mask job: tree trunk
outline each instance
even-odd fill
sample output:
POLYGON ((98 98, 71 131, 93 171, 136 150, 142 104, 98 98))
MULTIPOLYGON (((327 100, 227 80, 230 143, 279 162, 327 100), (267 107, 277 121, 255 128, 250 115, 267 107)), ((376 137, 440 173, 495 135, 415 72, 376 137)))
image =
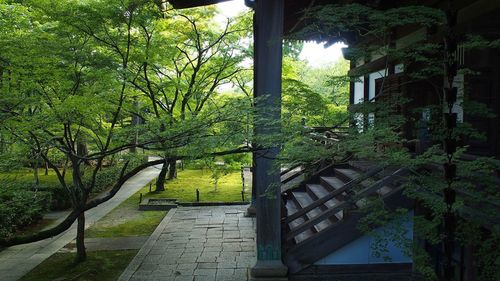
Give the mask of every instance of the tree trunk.
POLYGON ((85 261, 87 257, 86 252, 84 241, 85 220, 85 214, 83 213, 78 217, 77 224, 77 230, 76 245, 77 251, 75 259, 75 263, 79 263, 85 261))
POLYGON ((40 182, 39 179, 39 169, 38 165, 39 163, 38 159, 35 159, 34 163, 33 164, 33 172, 35 184, 38 186, 40 182))
MULTIPOLYGON (((135 127, 136 127, 142 123, 140 121, 140 117, 136 114, 139 112, 140 108, 139 103, 137 100, 137 98, 134 98, 133 104, 134 108, 136 111, 134 114, 133 112, 131 117, 132 119, 131 125, 135 127)), ((138 145, 138 129, 136 128, 134 134, 134 144, 137 145, 138 145)), ((136 153, 137 151, 136 146, 134 146, 129 149, 129 151, 132 153, 136 153)))
POLYGON ((168 175, 167 179, 169 180, 174 179, 177 177, 177 170, 176 163, 176 159, 169 159, 168 162, 169 171, 168 169, 168 175))
POLYGON ((45 161, 45 165, 43 166, 45 166, 45 170, 44 175, 47 176, 49 172, 49 163, 45 161))
POLYGON ((168 169, 169 165, 168 164, 168 160, 165 160, 160 173, 157 178, 155 192, 165 191, 164 186, 165 179, 168 169))
MULTIPOLYGON (((84 141, 78 140, 77 143, 77 155, 81 156, 85 156, 88 155, 88 150, 87 145, 84 141)), ((86 166, 90 165, 90 162, 87 160, 84 161, 84 162, 86 166)))

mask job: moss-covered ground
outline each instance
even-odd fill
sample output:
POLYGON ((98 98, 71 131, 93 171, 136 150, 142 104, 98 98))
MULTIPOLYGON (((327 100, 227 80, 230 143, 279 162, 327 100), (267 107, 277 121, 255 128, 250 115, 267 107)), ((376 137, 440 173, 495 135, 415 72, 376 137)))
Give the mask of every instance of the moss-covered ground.
POLYGON ((76 265, 73 262, 75 253, 56 253, 42 263, 22 278, 21 281, 63 280, 82 281, 115 281, 136 254, 138 250, 123 250, 119 251, 101 251, 89 252, 87 260, 76 265))

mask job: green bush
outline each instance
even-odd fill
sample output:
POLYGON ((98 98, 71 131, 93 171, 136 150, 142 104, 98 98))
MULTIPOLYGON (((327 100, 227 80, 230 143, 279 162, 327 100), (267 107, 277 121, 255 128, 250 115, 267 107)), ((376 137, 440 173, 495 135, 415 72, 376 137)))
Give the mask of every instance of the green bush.
MULTIPOLYGON (((33 184, 19 178, 15 177, 11 179, 5 177, 0 180, 0 237, 7 237, 14 234, 18 230, 28 225, 41 218, 46 211, 51 210, 61 210, 71 207, 71 203, 67 191, 57 182, 45 183, 38 185, 33 184)), ((94 193, 100 193, 113 185, 117 181, 125 161, 130 160, 127 171, 130 171, 147 160, 141 155, 128 155, 111 166, 105 167, 96 175, 96 184, 94 189, 94 193)), ((84 182, 88 184, 91 179, 91 168, 84 173, 84 182)), ((69 188, 74 188, 70 185, 69 188)))
POLYGON ((0 237, 8 237, 12 235, 21 228, 24 227, 41 218, 48 209, 51 201, 51 195, 49 192, 41 191, 34 191, 19 189, 15 187, 7 187, 0 190, 0 237))
MULTIPOLYGON (((47 185, 49 184, 42 184, 37 187, 37 190, 40 191, 48 193, 52 196, 50 196, 49 209, 52 210, 63 210, 68 208, 71 207, 71 202, 68 195, 67 191, 59 184, 47 185)), ((35 190, 33 186, 31 190, 35 190)))
MULTIPOLYGON (((98 172, 96 176, 96 183, 93 192, 95 193, 99 193, 111 187, 118 179, 120 175, 123 165, 127 161, 129 161, 126 172, 130 171, 134 168, 146 162, 148 160, 143 155, 127 154, 119 161, 113 165, 105 167, 98 172)), ((84 178, 84 183, 88 184, 90 183, 92 172, 86 172, 84 178)))

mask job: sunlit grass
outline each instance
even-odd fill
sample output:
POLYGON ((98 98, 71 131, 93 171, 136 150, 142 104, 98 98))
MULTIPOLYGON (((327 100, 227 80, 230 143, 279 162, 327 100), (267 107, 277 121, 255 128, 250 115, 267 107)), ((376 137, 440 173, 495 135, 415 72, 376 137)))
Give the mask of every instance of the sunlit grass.
MULTIPOLYGON (((35 180, 33 170, 29 169, 23 169, 19 170, 6 172, 0 172, 0 181, 11 181, 22 184, 34 184, 35 180)), ((49 169, 48 174, 49 175, 45 175, 45 169, 39 169, 39 173, 38 175, 40 184, 44 185, 58 185, 59 183, 57 176, 53 170, 49 169)), ((67 171, 65 175, 65 179, 69 179, 71 176, 71 172, 67 171)))
MULTIPOLYGON (((242 181, 240 171, 234 171, 220 178, 217 190, 215 190, 215 186, 210 176, 211 172, 208 170, 195 170, 187 169, 183 171, 179 171, 177 179, 165 182, 165 192, 148 194, 149 188, 148 187, 142 191, 146 198, 175 198, 183 202, 196 202, 196 189, 198 189, 200 193, 200 202, 241 202, 242 181)), ((251 190, 247 187, 245 190, 245 202, 250 199, 251 190)))

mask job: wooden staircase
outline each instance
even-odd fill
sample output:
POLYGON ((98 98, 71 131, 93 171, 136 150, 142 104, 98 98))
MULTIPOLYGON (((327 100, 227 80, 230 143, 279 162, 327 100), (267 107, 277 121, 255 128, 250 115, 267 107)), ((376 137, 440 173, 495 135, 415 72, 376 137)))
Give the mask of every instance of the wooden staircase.
POLYGON ((411 206, 413 202, 402 195, 401 182, 409 172, 404 169, 383 169, 364 162, 351 162, 347 164, 329 166, 320 170, 309 179, 300 183, 295 189, 282 188, 284 209, 287 214, 282 214, 282 221, 285 232, 283 237, 284 249, 284 261, 287 265, 291 274, 299 272, 309 267, 317 261, 363 235, 357 228, 357 223, 362 215, 361 209, 372 199, 378 198, 384 201, 385 205, 392 209, 411 206))

